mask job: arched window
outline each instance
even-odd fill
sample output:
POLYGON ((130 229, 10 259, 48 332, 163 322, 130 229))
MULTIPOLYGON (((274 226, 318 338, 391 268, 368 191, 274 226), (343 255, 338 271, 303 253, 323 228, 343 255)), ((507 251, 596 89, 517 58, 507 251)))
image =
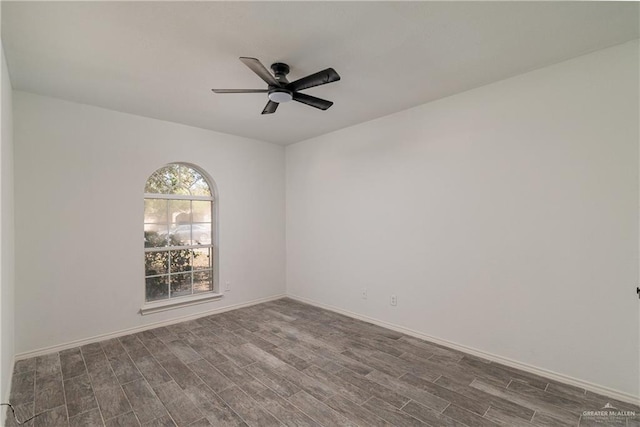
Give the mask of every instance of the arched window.
POLYGON ((217 286, 214 271, 217 267, 214 262, 215 240, 215 197, 214 188, 202 172, 192 166, 178 163, 170 164, 155 171, 146 182, 144 204, 145 298, 146 303, 216 292, 217 286))

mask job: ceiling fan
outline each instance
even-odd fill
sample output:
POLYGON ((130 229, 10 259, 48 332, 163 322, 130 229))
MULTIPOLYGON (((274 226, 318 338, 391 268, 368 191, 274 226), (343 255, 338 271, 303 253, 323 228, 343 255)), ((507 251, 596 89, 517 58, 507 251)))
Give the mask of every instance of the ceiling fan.
POLYGON ((331 67, 289 83, 286 77, 290 70, 289 65, 282 63, 275 63, 271 65, 273 75, 269 72, 259 60, 255 58, 245 57, 239 57, 240 60, 263 80, 268 84, 268 89, 211 89, 216 93, 268 93, 269 100, 261 114, 273 114, 281 103, 293 100, 322 110, 326 110, 333 105, 333 102, 301 93, 299 91, 313 87, 326 84, 340 80, 338 73, 331 67))

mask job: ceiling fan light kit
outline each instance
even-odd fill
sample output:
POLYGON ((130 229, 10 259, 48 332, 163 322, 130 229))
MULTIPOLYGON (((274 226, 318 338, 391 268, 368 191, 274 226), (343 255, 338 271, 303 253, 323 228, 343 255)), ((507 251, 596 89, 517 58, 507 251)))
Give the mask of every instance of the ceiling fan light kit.
POLYGON ((257 58, 240 57, 240 60, 264 81, 268 84, 268 89, 211 89, 215 93, 221 94, 228 93, 267 93, 269 100, 261 114, 271 114, 275 112, 280 103, 288 102, 292 100, 323 110, 330 108, 333 104, 333 102, 301 93, 298 91, 334 82, 340 80, 338 73, 332 68, 328 68, 297 80, 293 82, 289 82, 286 77, 290 70, 289 65, 282 63, 275 63, 271 65, 272 75, 257 58))
POLYGON ((272 101, 278 103, 282 103, 291 101, 293 99, 293 95, 291 91, 284 89, 277 88, 272 90, 268 92, 268 98, 272 101))

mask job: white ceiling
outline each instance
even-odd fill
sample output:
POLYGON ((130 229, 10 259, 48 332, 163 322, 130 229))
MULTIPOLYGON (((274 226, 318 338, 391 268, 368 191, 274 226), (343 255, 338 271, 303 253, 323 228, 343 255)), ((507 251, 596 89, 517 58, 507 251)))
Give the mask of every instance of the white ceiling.
POLYGON ((273 142, 285 145, 415 106, 423 103, 639 37, 639 3, 632 2, 16 2, 2 1, 2 37, 14 89, 27 91, 126 112, 273 142), (258 57, 267 67, 278 60, 291 66, 290 80, 333 66, 343 80, 325 86, 309 89, 305 93, 334 101, 335 105, 325 112, 294 102, 282 105, 274 115, 260 115, 267 100, 266 94, 215 95, 210 88, 265 88, 265 84, 237 59, 241 56, 258 57))

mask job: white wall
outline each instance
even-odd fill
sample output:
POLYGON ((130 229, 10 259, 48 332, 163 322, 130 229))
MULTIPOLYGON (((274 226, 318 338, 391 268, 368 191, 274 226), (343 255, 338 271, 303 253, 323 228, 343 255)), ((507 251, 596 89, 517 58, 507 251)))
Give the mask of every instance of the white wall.
POLYGON ((285 293, 284 147, 271 144, 16 91, 14 96, 16 247, 16 352, 20 353, 226 306, 285 293), (138 313, 144 299, 144 280, 142 234, 144 184, 149 175, 159 167, 175 161, 192 163, 202 168, 215 180, 219 193, 219 238, 220 284, 230 280, 232 290, 219 301, 143 316, 138 313))
POLYGON ((287 293, 404 327, 428 335, 638 396, 639 392, 639 311, 635 288, 638 282, 638 149, 639 134, 638 79, 638 42, 630 42, 287 147, 287 293), (397 294, 398 307, 390 307, 390 294, 397 294), (360 298, 363 287, 368 288, 368 300, 360 298))
MULTIPOLYGON (((0 42, 1 60, 0 81, 0 189, 0 316, 0 398, 4 401, 8 400, 14 356, 14 263, 14 202, 13 179, 13 130, 12 107, 12 88, 3 49, 0 42)), ((6 407, 2 407, 0 419, 4 420, 6 407)))

